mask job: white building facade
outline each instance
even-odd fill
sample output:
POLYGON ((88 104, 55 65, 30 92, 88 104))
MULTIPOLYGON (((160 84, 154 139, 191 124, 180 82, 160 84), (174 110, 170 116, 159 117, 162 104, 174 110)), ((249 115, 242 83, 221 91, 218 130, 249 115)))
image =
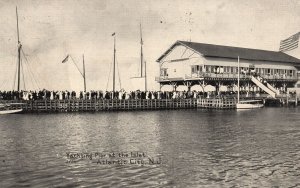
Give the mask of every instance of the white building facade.
POLYGON ((238 57, 240 64, 240 76, 242 85, 248 85, 248 89, 252 87, 256 88, 256 84, 250 80, 253 75, 258 76, 268 81, 276 89, 284 91, 288 87, 294 86, 298 79, 297 72, 300 66, 300 60, 281 52, 253 49, 233 47, 182 41, 176 41, 157 61, 160 66, 160 75, 156 79, 162 88, 165 85, 172 85, 174 90, 180 85, 186 86, 189 91, 193 85, 199 85, 203 87, 207 85, 212 85, 218 88, 221 84, 230 87, 237 84, 238 72, 238 57))

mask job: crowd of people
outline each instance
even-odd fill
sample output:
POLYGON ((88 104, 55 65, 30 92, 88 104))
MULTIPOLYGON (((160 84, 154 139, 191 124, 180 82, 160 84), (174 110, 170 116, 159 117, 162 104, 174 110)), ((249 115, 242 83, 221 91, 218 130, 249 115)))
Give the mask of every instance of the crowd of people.
POLYGON ((43 89, 45 90, 35 91, 0 91, 0 100, 46 100, 44 99, 53 100, 78 99, 87 99, 85 100, 94 99, 120 99, 118 100, 125 99, 167 99, 190 98, 197 98, 200 93, 195 91, 184 91, 176 92, 146 91, 148 92, 142 91, 133 91, 127 92, 123 90, 114 92, 110 91, 88 91, 86 92, 82 91, 78 92, 72 91, 51 91, 43 89))
MULTIPOLYGON (((110 91, 88 91, 86 92, 82 91, 78 92, 72 91, 50 91, 45 89, 38 91, 0 91, 0 100, 67 100, 71 99, 90 100, 107 100, 111 99, 122 100, 127 99, 125 100, 132 99, 191 99, 217 97, 225 98, 230 97, 234 97, 237 93, 233 91, 225 91, 217 93, 215 92, 188 91, 139 91, 141 90, 127 92, 123 90, 114 92, 110 91)), ((246 92, 241 91, 240 94, 245 94, 246 92)), ((250 92, 249 95, 256 95, 250 92)))

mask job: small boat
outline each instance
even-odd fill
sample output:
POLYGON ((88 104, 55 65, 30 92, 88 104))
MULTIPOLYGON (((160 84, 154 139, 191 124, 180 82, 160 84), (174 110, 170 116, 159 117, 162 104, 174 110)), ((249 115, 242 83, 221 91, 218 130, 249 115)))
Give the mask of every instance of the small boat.
POLYGON ((236 108, 239 109, 249 109, 260 108, 264 107, 264 105, 261 100, 247 100, 245 101, 238 101, 240 102, 236 104, 236 108))
POLYGON ((250 100, 240 101, 240 91, 239 93, 240 89, 240 66, 239 55, 238 57, 238 100, 236 105, 236 109, 253 109, 260 108, 264 107, 264 105, 261 100, 250 100))
POLYGON ((23 109, 0 109, 0 115, 5 114, 11 114, 18 113, 23 111, 23 109))
POLYGON ((23 104, 21 103, 9 103, 7 104, 0 104, 0 115, 3 114, 10 114, 22 112, 23 110, 22 108, 14 109, 9 108, 15 104, 23 104))

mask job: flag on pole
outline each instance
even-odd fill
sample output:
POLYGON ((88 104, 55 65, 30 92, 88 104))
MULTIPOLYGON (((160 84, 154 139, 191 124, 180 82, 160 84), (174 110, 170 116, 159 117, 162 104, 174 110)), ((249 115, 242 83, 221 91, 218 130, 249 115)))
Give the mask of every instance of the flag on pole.
POLYGON ((68 55, 63 59, 62 63, 64 63, 68 61, 69 55, 68 55))
POLYGON ((285 51, 289 51, 297 48, 298 47, 299 39, 300 32, 297 33, 284 40, 281 40, 280 42, 280 46, 279 51, 283 52, 285 51))
POLYGON ((115 36, 115 32, 111 35, 114 36, 115 36))

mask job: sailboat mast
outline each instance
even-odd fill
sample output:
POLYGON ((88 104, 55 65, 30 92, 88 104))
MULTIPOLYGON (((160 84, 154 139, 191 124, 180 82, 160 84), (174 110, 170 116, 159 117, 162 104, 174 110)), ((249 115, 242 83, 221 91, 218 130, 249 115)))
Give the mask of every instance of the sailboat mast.
POLYGON ((141 69, 141 73, 140 71, 141 75, 139 76, 143 77, 143 46, 142 31, 142 27, 140 22, 140 34, 141 42, 140 40, 141 48, 141 55, 140 53, 141 57, 141 61, 140 65, 141 69))
POLYGON ((20 58, 21 54, 21 50, 22 46, 19 38, 19 32, 18 17, 18 13, 17 8, 16 6, 16 11, 17 25, 17 29, 18 45, 18 77, 17 81, 18 79, 17 87, 17 91, 20 91, 20 77, 21 61, 21 56, 20 58))
POLYGON ((115 63, 116 49, 116 36, 114 33, 114 53, 113 68, 113 92, 115 92, 115 63))
POLYGON ((19 37, 19 32, 18 19, 18 15, 17 6, 16 9, 16 13, 17 27, 17 31, 18 43, 20 42, 19 37))
POLYGON ((146 60, 145 62, 145 93, 147 90, 147 77, 146 64, 146 60))
POLYGON ((238 104, 240 101, 240 66, 239 55, 238 58, 238 104))
POLYGON ((84 54, 83 55, 83 71, 84 85, 84 92, 86 92, 86 80, 85 67, 84 54))

